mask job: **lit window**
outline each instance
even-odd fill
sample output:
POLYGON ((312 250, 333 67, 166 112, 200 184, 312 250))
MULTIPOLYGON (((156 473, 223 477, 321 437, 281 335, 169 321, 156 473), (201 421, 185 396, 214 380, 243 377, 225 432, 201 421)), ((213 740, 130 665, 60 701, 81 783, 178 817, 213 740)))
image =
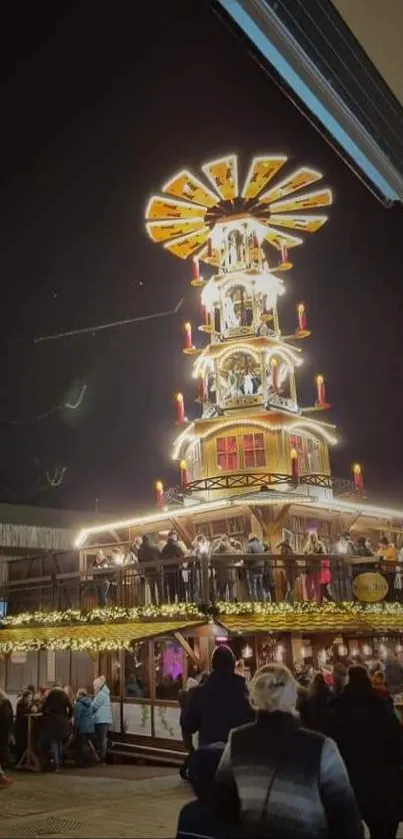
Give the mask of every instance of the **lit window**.
POLYGON ((217 438, 217 463, 219 468, 225 471, 235 470, 239 468, 239 459, 238 454, 237 439, 236 436, 217 438))
POLYGON ((254 434, 244 435, 243 440, 244 462, 246 468, 261 467, 266 465, 266 460, 264 444, 264 437, 263 433, 256 433, 254 434))
POLYGON ((191 480, 194 480, 200 477, 201 465, 201 448, 200 443, 198 440, 187 453, 186 458, 188 466, 188 473, 191 480))
POLYGON ((318 441, 310 437, 303 437, 300 435, 290 435, 290 453, 293 448, 297 451, 299 468, 300 472, 306 474, 321 472, 320 451, 320 446, 318 441))

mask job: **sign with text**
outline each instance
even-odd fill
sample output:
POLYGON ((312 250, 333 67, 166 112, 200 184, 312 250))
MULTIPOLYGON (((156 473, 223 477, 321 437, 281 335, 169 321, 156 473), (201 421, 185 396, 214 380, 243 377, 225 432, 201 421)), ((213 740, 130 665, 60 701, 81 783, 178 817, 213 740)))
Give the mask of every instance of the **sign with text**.
POLYGON ((352 590, 357 599, 363 602, 370 603, 374 603, 383 600, 387 595, 389 588, 387 581, 382 575, 376 572, 365 572, 355 577, 352 584, 352 590))

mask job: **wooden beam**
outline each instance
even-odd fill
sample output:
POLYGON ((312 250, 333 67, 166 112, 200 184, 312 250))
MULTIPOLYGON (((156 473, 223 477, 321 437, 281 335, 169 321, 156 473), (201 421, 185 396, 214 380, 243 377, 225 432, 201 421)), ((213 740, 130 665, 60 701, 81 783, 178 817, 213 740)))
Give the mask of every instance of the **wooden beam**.
POLYGON ((180 632, 174 632, 174 636, 179 643, 195 664, 199 665, 200 663, 199 658, 195 652, 184 637, 180 632))
POLYGON ((292 505, 290 503, 284 505, 275 518, 273 522, 273 530, 281 525, 284 521, 284 520, 288 513, 292 505))
POLYGON ((195 537, 191 533, 188 529, 187 523, 185 523, 173 517, 171 520, 174 528, 179 534, 182 540, 188 548, 190 548, 195 537))
POLYGON ((261 508, 255 507, 248 507, 250 513, 255 516, 258 521, 261 528, 264 536, 270 537, 271 533, 270 528, 270 524, 266 521, 261 508))

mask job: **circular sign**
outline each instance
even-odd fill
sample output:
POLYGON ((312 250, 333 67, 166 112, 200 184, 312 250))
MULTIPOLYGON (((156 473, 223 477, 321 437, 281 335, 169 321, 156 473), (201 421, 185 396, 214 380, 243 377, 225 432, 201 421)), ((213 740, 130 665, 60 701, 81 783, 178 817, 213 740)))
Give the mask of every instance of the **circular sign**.
POLYGON ((369 603, 374 603, 383 600, 387 595, 389 588, 387 581, 382 575, 376 572, 365 572, 355 577, 352 584, 352 589, 354 594, 358 600, 369 603))

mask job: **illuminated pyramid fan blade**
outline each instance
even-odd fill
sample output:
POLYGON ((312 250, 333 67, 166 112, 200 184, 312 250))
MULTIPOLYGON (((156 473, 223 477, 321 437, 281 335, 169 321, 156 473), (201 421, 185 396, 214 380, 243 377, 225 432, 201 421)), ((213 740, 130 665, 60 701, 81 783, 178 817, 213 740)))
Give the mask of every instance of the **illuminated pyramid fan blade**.
POLYGON ((327 216, 321 215, 313 216, 296 216, 290 215, 270 214, 270 223, 276 226, 313 233, 320 229, 327 222, 327 216))
POLYGON ((273 228, 269 226, 266 234, 265 239, 273 246, 279 250, 284 246, 288 249, 303 244, 303 240, 290 234, 286 233, 282 231, 278 231, 273 228))
POLYGON ((150 236, 155 242, 163 242, 188 234, 199 231, 205 227, 204 222, 202 219, 194 221, 195 220, 188 220, 166 221, 151 222, 147 224, 147 229, 150 236))
POLYGON ((196 220, 198 219, 203 220, 208 209, 168 198, 162 198, 154 195, 149 202, 146 211, 146 220, 162 220, 190 218, 196 220))
POLYGON ((270 181, 277 173, 287 160, 286 156, 277 155, 269 157, 257 157, 252 160, 242 192, 242 197, 246 199, 254 199, 267 185, 270 181))
POLYGON ((238 196, 238 184, 237 159, 235 155, 230 155, 223 158, 207 163, 202 166, 202 170, 206 175, 223 200, 232 200, 238 196))
POLYGON ((305 194, 292 198, 276 202, 270 205, 270 214, 280 212, 291 212, 306 209, 312 209, 330 205, 332 202, 332 192, 328 189, 305 194))
POLYGON ((163 246, 173 254, 183 259, 185 259, 197 252, 207 241, 209 234, 209 227, 203 227, 201 231, 185 235, 170 242, 166 242, 163 246))
POLYGON ((217 204, 219 199, 215 194, 198 179, 186 170, 183 170, 163 186, 163 191, 175 196, 195 203, 207 208, 211 208, 217 204))
POLYGON ((315 170, 305 167, 301 167, 278 184, 274 186, 268 191, 259 197, 259 203, 265 204, 269 204, 285 196, 309 185, 322 178, 322 174, 315 170))

